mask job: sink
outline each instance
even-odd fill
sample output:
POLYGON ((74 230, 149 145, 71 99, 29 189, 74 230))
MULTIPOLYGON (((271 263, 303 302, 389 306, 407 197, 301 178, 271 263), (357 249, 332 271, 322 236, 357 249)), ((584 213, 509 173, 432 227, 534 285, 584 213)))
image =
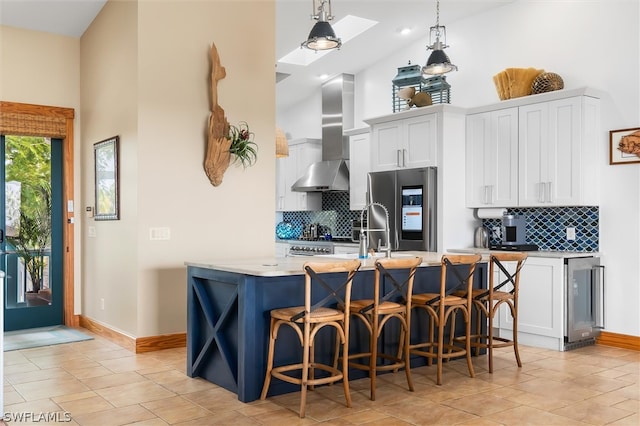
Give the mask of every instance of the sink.
MULTIPOLYGON (((359 259, 358 253, 338 253, 336 254, 320 255, 323 257, 333 258, 340 259, 359 259)), ((398 252, 391 252, 391 258, 414 257, 416 257, 412 254, 398 252)), ((387 255, 383 252, 376 252, 372 254, 370 253, 368 256, 369 259, 376 258, 383 258, 387 255)))

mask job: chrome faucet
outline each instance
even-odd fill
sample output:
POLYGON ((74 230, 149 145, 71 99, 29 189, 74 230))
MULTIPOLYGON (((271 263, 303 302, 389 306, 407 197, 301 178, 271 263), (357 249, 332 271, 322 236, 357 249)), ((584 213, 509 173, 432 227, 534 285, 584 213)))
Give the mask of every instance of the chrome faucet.
POLYGON ((387 258, 391 258, 390 228, 389 223, 389 214, 387 208, 382 204, 377 202, 373 202, 368 204, 362 209, 361 214, 361 224, 364 224, 364 215, 366 211, 368 215, 368 209, 377 206, 382 208, 385 214, 385 226, 384 230, 380 229, 372 229, 368 227, 369 222, 369 218, 367 216, 367 226, 362 230, 368 233, 370 231, 384 231, 385 235, 386 243, 385 247, 381 245, 381 239, 378 240, 378 246, 377 250, 380 252, 384 252, 387 258))

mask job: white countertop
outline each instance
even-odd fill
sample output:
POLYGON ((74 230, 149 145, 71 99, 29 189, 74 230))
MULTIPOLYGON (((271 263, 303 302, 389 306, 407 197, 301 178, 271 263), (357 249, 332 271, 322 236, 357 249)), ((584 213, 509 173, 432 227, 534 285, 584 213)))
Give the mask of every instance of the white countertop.
MULTIPOLYGON (((584 252, 562 251, 539 250, 537 251, 526 251, 529 257, 561 258, 591 257, 600 257, 600 252, 584 252)), ((459 248, 455 249, 448 249, 448 252, 453 253, 476 253, 484 255, 502 251, 495 250, 491 250, 484 248, 459 248)))
MULTIPOLYGON (((307 262, 336 262, 348 260, 345 258, 341 258, 329 256, 304 256, 302 257, 276 257, 233 259, 228 259, 197 261, 189 261, 185 262, 185 266, 197 267, 254 276, 273 277, 279 276, 304 275, 303 265, 307 262)), ((396 253, 398 257, 415 256, 419 256, 423 258, 422 267, 440 265, 440 260, 443 253, 432 252, 410 251, 392 253, 392 259, 396 253)), ((372 270, 374 267, 375 258, 368 258, 366 259, 360 259, 362 263, 360 270, 372 270)))

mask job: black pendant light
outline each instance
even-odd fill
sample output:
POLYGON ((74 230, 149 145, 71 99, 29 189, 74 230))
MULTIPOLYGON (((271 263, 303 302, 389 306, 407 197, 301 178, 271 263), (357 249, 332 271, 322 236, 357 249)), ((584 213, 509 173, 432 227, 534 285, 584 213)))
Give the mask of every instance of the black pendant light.
POLYGON ((446 44, 446 28, 439 25, 439 0, 437 2, 437 19, 436 26, 430 27, 430 45, 426 46, 428 50, 434 50, 429 57, 426 64, 422 69, 422 73, 425 75, 439 75, 453 71, 458 69, 457 66, 452 64, 444 49, 448 47, 446 44), (431 41, 435 39, 433 43, 431 41))
POLYGON ((312 19, 317 20, 310 33, 307 40, 301 44, 301 46, 315 51, 322 50, 328 50, 341 47, 342 42, 336 35, 328 21, 332 20, 333 16, 331 14, 331 4, 330 0, 312 0, 313 4, 313 10, 312 19))

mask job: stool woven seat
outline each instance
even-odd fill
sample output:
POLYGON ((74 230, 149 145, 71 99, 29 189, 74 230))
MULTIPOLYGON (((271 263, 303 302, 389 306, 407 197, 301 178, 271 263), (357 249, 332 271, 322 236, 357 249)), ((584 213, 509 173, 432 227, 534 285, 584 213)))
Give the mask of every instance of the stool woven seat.
MULTIPOLYGON (((436 385, 442 385, 442 366, 443 360, 455 357, 466 356, 469 373, 471 377, 475 376, 471 359, 470 333, 471 319, 471 308, 472 304, 471 295, 474 274, 476 265, 481 259, 481 255, 443 255, 441 259, 440 289, 439 293, 420 293, 411 295, 411 309, 426 312, 428 321, 428 340, 410 344, 410 354, 426 357, 429 366, 435 358, 437 365, 436 385), (445 340, 445 327, 449 320, 454 320, 456 312, 462 312, 465 320, 465 334, 466 338, 463 346, 458 346, 450 339, 445 340), (464 292, 465 297, 460 297, 453 294, 458 291, 464 292)), ((414 324, 417 318, 413 315, 414 324)), ((451 329, 450 336, 455 332, 451 329)))
MULTIPOLYGON (((348 354, 349 366, 358 369, 369 372, 370 382, 370 400, 376 400, 376 379, 378 371, 397 371, 401 368, 405 369, 408 386, 410 391, 414 390, 410 372, 409 353, 409 338, 411 305, 410 300, 416 269, 422 262, 421 256, 413 258, 388 258, 376 260, 373 287, 374 298, 354 300, 347 312, 365 326, 369 336, 369 349, 365 352, 352 352, 348 354), (399 323, 401 332, 397 346, 397 353, 392 354, 384 352, 379 346, 379 340, 383 332, 384 327, 394 319, 399 323)), ((386 342, 388 346, 393 343, 386 342)))
POLYGON ((266 399, 272 377, 294 384, 300 385, 301 393, 299 416, 304 419, 305 414, 307 391, 317 385, 332 383, 342 380, 347 407, 351 407, 348 377, 348 367, 346 357, 341 366, 315 362, 315 350, 319 348, 314 342, 318 332, 324 327, 333 327, 336 332, 336 340, 339 341, 344 353, 348 353, 349 333, 349 311, 352 282, 356 272, 360 266, 360 260, 352 260, 344 262, 308 262, 304 264, 305 278, 304 305, 274 309, 270 313, 269 344, 266 375, 260 399, 266 399), (290 326, 295 332, 303 349, 303 354, 301 362, 274 367, 274 352, 279 330, 282 325, 290 326), (325 372, 320 378, 315 376, 315 369, 325 372), (335 308, 336 304, 346 307, 346 311, 335 308))

